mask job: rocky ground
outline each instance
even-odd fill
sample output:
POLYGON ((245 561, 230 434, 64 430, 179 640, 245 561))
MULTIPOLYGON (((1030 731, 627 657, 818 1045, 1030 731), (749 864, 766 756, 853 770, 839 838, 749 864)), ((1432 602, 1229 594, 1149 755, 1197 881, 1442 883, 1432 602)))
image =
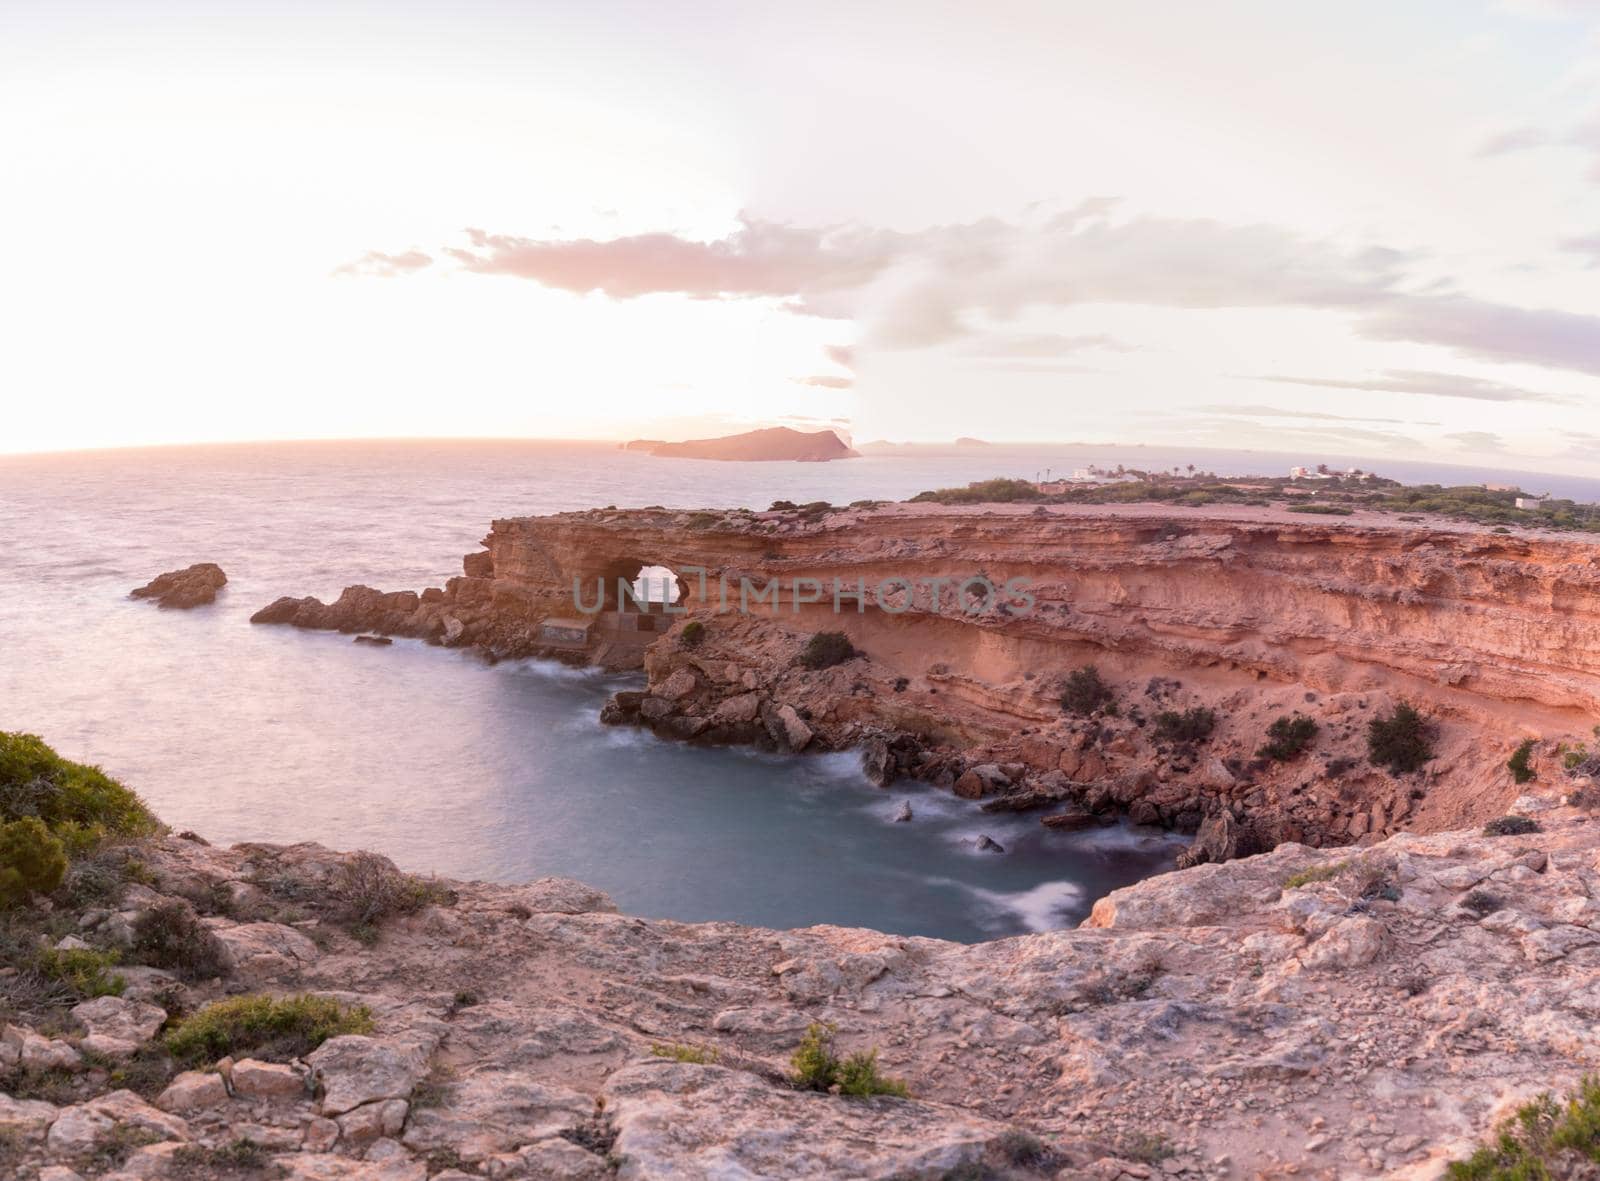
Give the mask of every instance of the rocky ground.
POLYGON ((36 915, 36 935, 61 948, 121 950, 124 993, 73 1004, 26 992, 26 967, 7 965, 0 982, 10 1013, 0 1041, 0 1174, 30 1180, 282 1177, 310 1181, 461 1181, 465 1178, 882 1179, 1431 1176, 1483 1134, 1511 1101, 1572 1084, 1600 1058, 1600 815, 1583 807, 1592 785, 1572 797, 1533 794, 1517 802, 1537 830, 1489 837, 1478 830, 1395 836, 1360 849, 1316 850, 1289 842, 1266 854, 1162 875, 1100 900, 1084 927, 969 946, 827 926, 786 932, 620 916, 600 892, 557 878, 520 886, 405 881, 378 861, 310 845, 213 847, 189 833, 141 842, 108 900, 36 915), (298 1054, 238 1053, 177 1072, 158 1047, 164 1031, 225 996, 311 993, 370 1008, 373 1025, 298 1054), (878 1049, 881 1070, 906 1082, 912 1098, 856 1098, 792 1087, 789 1057, 814 1022, 834 1023, 842 1050, 878 1049), (142 967, 149 914, 177 902, 196 911, 217 942, 216 955, 142 967), (351 883, 365 881, 369 907, 352 909, 351 883))

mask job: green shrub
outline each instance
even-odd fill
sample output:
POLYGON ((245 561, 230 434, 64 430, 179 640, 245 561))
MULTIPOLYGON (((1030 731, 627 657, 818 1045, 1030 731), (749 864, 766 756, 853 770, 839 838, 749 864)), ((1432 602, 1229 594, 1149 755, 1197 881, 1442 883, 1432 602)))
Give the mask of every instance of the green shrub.
POLYGON ((791 511, 796 510, 798 507, 795 502, 785 499, 779 499, 772 502, 769 508, 768 512, 791 511))
POLYGON ((1161 741, 1192 743, 1202 742, 1210 737, 1216 727, 1216 716, 1213 710, 1203 707, 1195 707, 1182 712, 1164 711, 1155 716, 1155 737, 1161 741))
POLYGON ((1536 744, 1534 739, 1527 739, 1520 744, 1507 763, 1516 783, 1525 784, 1535 779, 1535 772, 1530 763, 1530 757, 1536 744))
POLYGON ((1389 716, 1371 719, 1368 729, 1368 748, 1370 760, 1375 764, 1386 767, 1396 774, 1415 772, 1433 758, 1433 751, 1428 732, 1428 723, 1410 703, 1400 702, 1389 716))
POLYGON ((1483 834, 1489 836, 1526 835, 1540 831, 1540 826, 1534 819, 1521 816, 1507 815, 1490 821, 1484 825, 1483 834))
POLYGON ((370 1033, 373 1027, 370 1010, 364 1006, 350 1007, 330 998, 302 994, 281 998, 254 993, 215 1002, 182 1021, 165 1036, 166 1048, 180 1061, 191 1065, 213 1062, 225 1056, 257 1058, 281 1062, 306 1055, 330 1038, 341 1035, 370 1033))
POLYGON ((121 959, 116 951, 81 949, 45 949, 39 953, 36 962, 39 971, 47 977, 69 988, 78 999, 90 999, 103 996, 121 996, 126 986, 125 978, 110 971, 121 959))
POLYGON ((685 1043, 658 1043, 651 1046, 651 1054, 656 1057, 669 1058, 679 1062, 698 1064, 715 1064, 719 1059, 720 1055, 718 1050, 712 1047, 703 1047, 685 1043))
POLYGON ((962 488, 947 488, 921 492, 912 498, 912 502, 952 504, 1003 503, 1040 500, 1045 498, 1030 481, 1011 478, 996 478, 988 480, 973 482, 962 488))
POLYGON ((1283 889, 1297 889, 1310 884, 1331 880, 1336 877, 1349 866, 1346 860, 1326 865, 1309 868, 1294 874, 1285 880, 1283 889))
POLYGON ((1085 665, 1069 673, 1060 701, 1064 711, 1080 716, 1088 716, 1099 710, 1108 706, 1114 701, 1114 692, 1103 679, 1094 665, 1085 665))
POLYGON ((0 823, 0 908, 22 905, 34 895, 48 894, 60 886, 67 869, 67 859, 63 845, 37 817, 27 816, 8 823, 0 823))
POLYGON ((152 907, 138 915, 133 926, 133 952, 139 962, 174 971, 186 980, 202 980, 223 975, 227 969, 223 947, 213 932, 202 923, 186 901, 171 900, 152 907))
POLYGON ((1600 1076, 1586 1076, 1563 1104, 1546 1094, 1521 1107, 1497 1129, 1493 1139, 1465 1160, 1448 1164, 1446 1175, 1452 1181, 1542 1181, 1591 1175, 1594 1165, 1600 1162, 1600 1076))
POLYGON ((1292 760, 1305 752, 1312 745, 1319 730, 1318 723, 1312 718, 1300 714, 1280 716, 1270 724, 1267 733, 1268 740, 1257 752, 1259 756, 1281 762, 1292 760))
POLYGON ((1352 515, 1354 510, 1336 505, 1314 504, 1292 505, 1288 511, 1295 513, 1313 515, 1330 515, 1347 516, 1352 515))
POLYGON ((706 634, 706 628, 703 622, 696 620, 686 622, 681 631, 680 638, 683 644, 692 647, 698 646, 704 641, 706 634))
POLYGON ((876 1050, 858 1052, 841 1060, 834 1051, 833 1038, 837 1028, 831 1024, 812 1023, 791 1059, 791 1081, 799 1089, 826 1092, 837 1086, 841 1094, 856 1097, 887 1095, 904 1098, 910 1096, 905 1082, 884 1076, 878 1072, 876 1050))
POLYGON ((1482 889, 1473 889, 1461 899, 1459 905, 1480 917, 1496 912, 1504 906, 1504 900, 1490 891, 1482 889))
POLYGON ((134 836, 147 835, 159 830, 159 823, 135 794, 96 768, 61 758, 36 735, 0 731, 0 822, 10 822, 27 817, 37 817, 73 853, 90 848, 109 835, 134 836))
POLYGON ((857 653, 848 636, 841 632, 818 632, 810 638, 799 659, 803 666, 812 670, 819 670, 837 665, 855 657, 857 653))

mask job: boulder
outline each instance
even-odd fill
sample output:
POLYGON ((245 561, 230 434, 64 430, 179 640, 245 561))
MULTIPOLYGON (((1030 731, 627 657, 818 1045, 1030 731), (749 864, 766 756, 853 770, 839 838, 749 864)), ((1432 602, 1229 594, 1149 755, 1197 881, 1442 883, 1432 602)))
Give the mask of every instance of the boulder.
POLYGON ((227 1103, 229 1096, 222 1076, 214 1072, 184 1071, 175 1077, 155 1100, 155 1105, 164 1111, 182 1113, 220 1106, 227 1103))
POLYGON ((198 563, 184 569, 163 573, 145 585, 130 591, 130 597, 137 599, 152 599, 162 608, 186 609, 212 603, 218 590, 226 584, 227 578, 221 568, 213 563, 198 563))
POLYGON ((718 704, 712 715, 712 721, 716 724, 739 724, 754 721, 759 714, 761 703, 761 694, 754 692, 746 692, 725 699, 718 704))
POLYGON ((679 701, 695 692, 699 686, 698 680, 690 669, 680 667, 672 672, 661 686, 654 688, 655 695, 671 701, 679 701))
POLYGON ((81 1055, 68 1042, 47 1038, 28 1028, 8 1025, 0 1035, 0 1044, 7 1048, 3 1052, 7 1060, 25 1067, 44 1070, 53 1069, 76 1070, 82 1067, 81 1055))
POLYGON ((280 1181, 427 1181, 428 1169, 424 1162, 402 1157, 368 1161, 326 1153, 290 1153, 273 1157, 274 1164, 281 1170, 280 1181))
POLYGON ((775 742, 787 750, 797 753, 804 749, 812 740, 813 732, 792 705, 786 703, 773 709, 765 720, 767 728, 775 742))
POLYGON ((79 1156, 92 1152, 97 1145, 114 1136, 125 1134, 122 1129, 135 1130, 154 1140, 189 1140, 191 1135, 188 1124, 179 1116, 163 1112, 127 1090, 119 1090, 62 1110, 50 1129, 46 1139, 47 1148, 58 1155, 79 1156))
POLYGON ((893 818, 895 822, 910 822, 913 818, 913 813, 910 800, 904 800, 893 818))
POLYGON ((956 795, 970 799, 976 799, 984 796, 1003 792, 1011 786, 1012 780, 998 764, 987 763, 970 767, 957 778, 953 789, 956 795))
POLYGON ((1230 810, 1223 808, 1203 819, 1191 845, 1178 856, 1178 867, 1185 868, 1206 862, 1218 863, 1230 860, 1239 855, 1241 838, 1240 826, 1230 810))
POLYGON ((158 1006, 116 996, 104 996, 79 1003, 71 1011, 72 1016, 83 1025, 91 1036, 109 1038, 138 1045, 152 1039, 167 1019, 167 1012, 158 1006))
POLYGON ((428 1052, 413 1042, 384 1041, 362 1035, 343 1035, 328 1040, 306 1059, 323 1091, 320 1109, 323 1116, 336 1116, 377 1100, 409 1098, 412 1089, 428 1071, 428 1052))
POLYGON ((880 787, 886 787, 894 779, 897 768, 891 752, 888 740, 883 735, 873 735, 863 744, 861 757, 863 775, 873 784, 880 787))
POLYGON ((282 924, 262 922, 215 928, 214 933, 223 947, 223 957, 230 973, 247 981, 258 982, 296 971, 314 962, 320 954, 316 944, 301 932, 282 924))
POLYGON ((25 1137, 43 1132, 57 1118, 58 1110, 56 1106, 45 1101, 16 1099, 0 1091, 0 1139, 10 1136, 25 1137))
POLYGON ((241 1059, 233 1064, 229 1073, 235 1095, 252 1098, 292 1098, 305 1095, 306 1089, 304 1077, 291 1066, 248 1059, 241 1059))
POLYGON ((1094 826, 1098 822, 1092 813, 1082 809, 1071 809, 1066 811, 1047 815, 1040 818, 1041 825, 1048 828, 1065 831, 1076 831, 1094 826))
POLYGON ((980 851, 1004 853, 1006 848, 987 834, 980 834, 976 841, 976 848, 980 851))

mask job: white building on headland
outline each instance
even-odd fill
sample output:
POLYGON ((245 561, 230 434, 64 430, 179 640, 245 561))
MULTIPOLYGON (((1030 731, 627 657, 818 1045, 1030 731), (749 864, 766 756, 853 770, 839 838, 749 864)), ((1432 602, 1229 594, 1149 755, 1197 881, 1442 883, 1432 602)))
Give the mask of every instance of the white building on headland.
POLYGON ((1541 509, 1545 498, 1541 496, 1518 496, 1515 502, 1515 507, 1520 510, 1536 511, 1541 509))

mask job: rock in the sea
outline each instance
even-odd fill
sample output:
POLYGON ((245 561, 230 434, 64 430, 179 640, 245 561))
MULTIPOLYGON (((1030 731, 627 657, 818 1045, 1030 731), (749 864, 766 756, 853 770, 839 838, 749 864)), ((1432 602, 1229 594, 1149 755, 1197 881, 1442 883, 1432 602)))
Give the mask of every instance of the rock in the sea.
POLYGON ((1179 868, 1185 868, 1204 863, 1218 863, 1230 860, 1239 855, 1241 838, 1240 827, 1232 813, 1225 808, 1205 818, 1202 822, 1190 847, 1178 856, 1179 868))
POLYGON ((1097 818, 1091 813, 1082 809, 1071 809, 1066 811, 1041 817, 1040 824, 1045 827, 1065 831, 1076 831, 1094 826, 1097 818))
POLYGON ((893 818, 895 822, 910 822, 913 818, 913 813, 911 804, 909 800, 904 800, 893 818))
POLYGON ((976 847, 979 851, 1005 853, 1005 847, 987 834, 980 834, 976 842, 976 847))
POLYGON ((393 643, 392 638, 385 636, 362 634, 354 636, 353 643, 379 646, 387 646, 393 643))
POLYGON ((991 794, 998 794, 1011 786, 1011 780, 999 766, 992 763, 976 765, 968 769, 956 781, 953 789, 956 795, 970 799, 976 799, 991 794))
POLYGON ((159 607, 185 609, 212 603, 218 590, 226 584, 228 578, 218 565, 208 562, 195 564, 184 569, 163 573, 147 584, 131 591, 130 597, 140 599, 154 599, 159 607))

